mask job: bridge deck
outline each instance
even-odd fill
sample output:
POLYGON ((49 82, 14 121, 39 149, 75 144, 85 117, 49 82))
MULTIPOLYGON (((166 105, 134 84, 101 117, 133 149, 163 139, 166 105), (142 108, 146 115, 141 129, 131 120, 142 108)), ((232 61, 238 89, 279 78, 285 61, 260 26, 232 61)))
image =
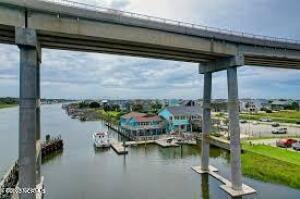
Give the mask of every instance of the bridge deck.
POLYGON ((194 62, 198 63, 209 62, 240 54, 244 55, 246 65, 268 66, 272 67, 300 69, 300 42, 295 40, 286 39, 256 35, 225 30, 159 18, 97 7, 78 3, 67 0, 28 0, 24 1, 14 0, 2 0, 0 3, 0 42, 10 44, 14 44, 15 36, 14 27, 26 26, 37 30, 38 35, 41 47, 46 48, 106 53, 164 59, 194 62))

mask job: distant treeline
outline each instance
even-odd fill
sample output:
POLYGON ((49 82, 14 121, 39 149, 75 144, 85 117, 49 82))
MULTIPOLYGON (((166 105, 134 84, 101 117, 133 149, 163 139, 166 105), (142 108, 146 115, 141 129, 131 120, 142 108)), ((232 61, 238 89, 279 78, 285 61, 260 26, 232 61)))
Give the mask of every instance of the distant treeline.
MULTIPOLYGON (((19 104, 19 98, 9 97, 0 97, 0 103, 3 104, 19 104)), ((57 102, 55 103, 64 102, 68 102, 73 101, 75 100, 59 99, 41 99, 41 102, 57 102)))
POLYGON ((7 97, 3 97, 5 98, 0 98, 0 103, 5 104, 18 104, 19 103, 19 99, 17 98, 7 97))

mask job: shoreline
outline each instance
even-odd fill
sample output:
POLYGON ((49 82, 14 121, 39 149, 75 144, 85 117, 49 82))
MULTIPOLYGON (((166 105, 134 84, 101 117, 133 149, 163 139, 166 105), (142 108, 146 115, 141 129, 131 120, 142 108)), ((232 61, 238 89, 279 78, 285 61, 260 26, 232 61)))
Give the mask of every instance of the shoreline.
POLYGON ((3 109, 11 108, 19 106, 18 104, 0 104, 0 110, 3 109))

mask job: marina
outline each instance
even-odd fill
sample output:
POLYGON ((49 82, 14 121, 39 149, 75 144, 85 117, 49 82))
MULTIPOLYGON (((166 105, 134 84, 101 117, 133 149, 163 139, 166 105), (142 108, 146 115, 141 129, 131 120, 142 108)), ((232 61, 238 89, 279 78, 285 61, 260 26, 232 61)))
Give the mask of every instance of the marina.
MULTIPOLYGON (((52 157, 42 164, 42 174, 46 190, 45 199, 55 199, 60 198, 71 199, 80 197, 84 199, 98 199, 100 191, 103 198, 111 199, 118 198, 130 199, 151 198, 164 198, 168 199, 197 198, 211 199, 230 198, 220 187, 220 181, 211 176, 206 178, 193 171, 191 167, 200 164, 201 152, 199 145, 183 145, 179 147, 164 148, 159 146, 150 140, 144 141, 126 141, 128 155, 119 155, 113 150, 106 149, 102 150, 95 150, 91 139, 93 132, 101 130, 106 130, 105 122, 99 121, 85 122, 83 123, 78 120, 74 120, 64 113, 60 105, 44 105, 41 110, 42 116, 42 132, 54 132, 50 137, 62 136, 64 140, 64 152, 52 157)), ((0 154, 1 162, 0 173, 4 175, 7 172, 17 156, 17 151, 14 151, 17 141, 17 129, 12 121, 14 121, 17 114, 17 108, 1 109, 0 120, 0 147, 1 151, 5 151, 9 150, 14 154, 9 156, 5 153, 0 154), (12 132, 7 138, 3 133, 9 130, 12 132)), ((243 176, 243 182, 248 185, 257 188, 257 194, 258 198, 270 198, 275 199, 290 198, 294 199, 298 198, 300 191, 289 187, 260 181, 243 176)), ((227 150, 211 147, 210 160, 212 165, 218 169, 218 173, 228 179, 230 172, 230 165, 228 164, 229 154, 227 150)), ((122 137, 112 130, 109 130, 110 136, 122 145, 123 141, 122 137)))

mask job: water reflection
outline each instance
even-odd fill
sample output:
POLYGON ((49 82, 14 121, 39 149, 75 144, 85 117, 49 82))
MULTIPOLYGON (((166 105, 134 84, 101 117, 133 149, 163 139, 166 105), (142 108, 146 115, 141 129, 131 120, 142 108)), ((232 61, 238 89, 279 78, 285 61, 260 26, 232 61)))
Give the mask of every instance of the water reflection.
POLYGON ((127 155, 125 154, 123 154, 123 171, 126 171, 127 169, 127 161, 126 163, 127 155))
POLYGON ((209 196, 209 174, 202 174, 201 177, 201 187, 202 197, 203 199, 207 199, 211 198, 209 196))
POLYGON ((193 146, 181 145, 181 146, 174 148, 159 148, 160 156, 161 158, 165 160, 178 159, 183 159, 191 157, 199 156, 200 155, 199 151, 199 147, 197 146, 193 146))
POLYGON ((110 148, 98 148, 94 145, 93 144, 95 155, 97 153, 101 153, 106 152, 110 150, 110 148))
POLYGON ((63 152, 61 149, 60 151, 56 151, 51 153, 46 156, 47 157, 42 158, 42 164, 48 163, 52 161, 54 161, 61 160, 62 158, 63 152))
MULTIPOLYGON (((221 183, 211 176, 200 176, 190 169, 191 166, 199 165, 201 160, 200 146, 185 146, 166 149, 150 144, 133 147, 128 147, 129 152, 128 155, 118 155, 112 150, 95 150, 93 147, 92 133, 99 130, 104 131, 107 129, 103 122, 81 122, 69 118, 61 108, 61 105, 48 105, 42 107, 42 128, 43 136, 48 132, 52 132, 51 136, 62 135, 65 141, 65 145, 63 153, 57 154, 45 161, 42 167, 42 174, 45 178, 45 183, 47 191, 45 198, 50 199, 62 198, 67 199, 79 198, 86 199, 95 199, 99 198, 112 199, 118 198, 127 199, 155 198, 172 199, 199 199, 203 198, 216 199, 232 199, 220 189, 221 183)), ((18 145, 18 131, 17 124, 18 109, 0 110, 0 152, 0 173, 10 166, 12 161, 16 160, 18 145)), ((270 199, 280 199, 284 198, 293 199, 299 198, 300 191, 283 186, 262 182, 244 177, 243 182, 248 185, 257 189, 258 193, 257 198, 270 199)), ((212 165, 218 168, 221 175, 227 178, 230 178, 229 152, 212 147, 210 153, 210 161, 212 165)), ((110 134, 115 140, 122 139, 117 133, 110 134)))
POLYGON ((212 146, 210 148, 210 157, 213 158, 222 158, 222 159, 226 160, 227 163, 230 163, 230 153, 228 151, 212 146))

